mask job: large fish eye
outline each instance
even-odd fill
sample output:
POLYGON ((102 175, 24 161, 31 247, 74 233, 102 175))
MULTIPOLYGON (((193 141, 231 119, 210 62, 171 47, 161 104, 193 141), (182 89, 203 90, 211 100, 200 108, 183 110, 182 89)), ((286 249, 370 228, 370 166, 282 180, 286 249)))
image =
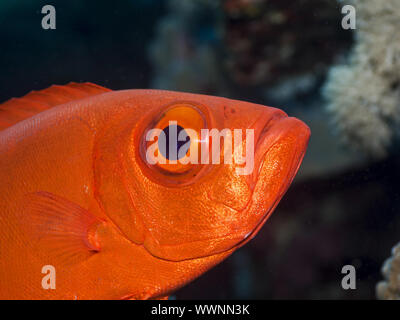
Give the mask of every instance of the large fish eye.
POLYGON ((152 169, 152 174, 163 175, 162 179, 172 179, 174 183, 179 183, 184 182, 197 176, 198 172, 202 169, 201 158, 201 151, 209 148, 208 140, 201 142, 201 133, 202 129, 207 129, 207 123, 206 118, 200 109, 189 103, 178 103, 167 107, 149 126, 145 131, 142 138, 141 156, 146 165, 152 169))
POLYGON ((177 160, 183 158, 188 153, 190 146, 190 137, 187 133, 184 128, 179 125, 174 124, 170 124, 170 125, 164 128, 163 133, 166 139, 158 139, 158 148, 161 153, 166 159, 171 160, 177 160))

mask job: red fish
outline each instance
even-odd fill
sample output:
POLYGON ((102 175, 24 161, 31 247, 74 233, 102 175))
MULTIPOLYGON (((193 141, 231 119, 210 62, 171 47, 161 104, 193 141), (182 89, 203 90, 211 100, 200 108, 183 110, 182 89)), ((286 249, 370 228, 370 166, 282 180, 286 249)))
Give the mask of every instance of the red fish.
MULTIPOLYGON (((113 91, 90 83, 82 84, 72 83, 30 93, 23 98, 11 99, 0 106, 0 299, 153 299, 165 297, 207 271, 255 236, 277 205, 292 181, 304 156, 310 133, 309 128, 300 120, 289 117, 279 109, 219 97, 155 90, 131 90, 113 91), (164 130, 172 120, 181 128, 199 132, 204 129, 254 130, 254 168, 251 174, 239 174, 237 169, 243 167, 242 163, 153 163, 145 154, 150 142, 144 138, 151 128, 164 130)), ((191 139, 189 143, 200 151, 201 140, 191 139)), ((250 142, 243 138, 243 147, 250 142)))

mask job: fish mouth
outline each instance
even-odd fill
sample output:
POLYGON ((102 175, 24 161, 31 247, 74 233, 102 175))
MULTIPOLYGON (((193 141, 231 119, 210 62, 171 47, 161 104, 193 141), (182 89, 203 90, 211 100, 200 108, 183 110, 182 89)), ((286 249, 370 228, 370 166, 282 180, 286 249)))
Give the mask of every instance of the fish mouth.
POLYGON ((252 196, 246 207, 240 214, 247 221, 242 221, 244 231, 235 235, 231 235, 232 244, 224 250, 235 250, 241 247, 254 238, 273 212, 286 192, 297 173, 303 160, 311 133, 309 127, 297 118, 289 117, 281 110, 277 109, 272 113, 258 119, 253 126, 255 133, 255 144, 254 169, 251 175, 246 177, 248 185, 252 191, 252 196))
POLYGON ((247 177, 248 183, 252 191, 252 196, 246 207, 242 211, 238 212, 242 218, 240 222, 243 227, 243 231, 226 237, 222 237, 218 239, 213 239, 214 247, 216 241, 220 240, 225 243, 226 249, 214 250, 211 255, 238 249, 254 238, 259 231, 271 215, 288 189, 296 175, 303 160, 311 133, 309 127, 300 120, 292 117, 288 117, 283 111, 277 109, 266 117, 261 118, 254 124, 256 147, 253 173, 247 177))
POLYGON ((252 239, 258 232, 270 216, 286 192, 297 173, 303 160, 311 133, 309 127, 296 118, 290 117, 277 113, 274 117, 263 123, 260 121, 258 125, 262 128, 259 133, 256 145, 254 172, 248 178, 248 183, 253 191, 252 198, 246 210, 248 214, 254 215, 257 217, 249 227, 241 240, 236 246, 237 248, 242 246, 252 239), (280 184, 276 184, 273 180, 281 180, 280 184), (277 167, 271 169, 271 163, 277 167), (255 210, 261 206, 264 210, 255 210), (281 153, 277 152, 281 149, 281 153))
POLYGON ((274 134, 279 130, 279 123, 284 120, 289 118, 286 113, 279 109, 274 109, 271 111, 267 111, 259 117, 255 123, 251 127, 254 131, 255 150, 254 157, 254 167, 252 172, 250 175, 246 176, 248 185, 253 191, 258 178, 263 163, 263 159, 265 155, 269 149, 274 143, 272 138, 279 139, 279 135, 274 134))

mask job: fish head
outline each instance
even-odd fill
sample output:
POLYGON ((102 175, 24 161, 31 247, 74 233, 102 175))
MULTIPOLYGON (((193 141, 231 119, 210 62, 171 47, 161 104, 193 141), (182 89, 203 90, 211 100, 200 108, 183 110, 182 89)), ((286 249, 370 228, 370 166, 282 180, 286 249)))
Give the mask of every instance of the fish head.
POLYGON ((142 244, 151 255, 166 260, 179 261, 204 257, 232 251, 245 243, 254 236, 268 218, 291 183, 304 156, 310 134, 309 128, 300 120, 288 117, 282 110, 251 103, 200 95, 159 92, 146 99, 147 110, 130 130, 124 148, 120 153, 123 160, 122 169, 123 192, 129 200, 130 218, 115 217, 119 214, 116 209, 111 213, 120 229, 133 241, 142 244), (161 96, 168 97, 165 102, 161 96))

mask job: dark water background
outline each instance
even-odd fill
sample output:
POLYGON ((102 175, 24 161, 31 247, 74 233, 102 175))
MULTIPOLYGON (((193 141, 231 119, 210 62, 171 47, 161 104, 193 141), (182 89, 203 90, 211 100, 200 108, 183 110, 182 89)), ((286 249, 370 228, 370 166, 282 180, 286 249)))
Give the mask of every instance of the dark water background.
POLYGON ((313 133, 308 152, 298 176, 274 213, 255 239, 217 267, 176 293, 176 299, 194 298, 317 299, 375 299, 375 285, 381 278, 380 269, 383 262, 390 254, 391 247, 400 240, 399 198, 398 189, 400 162, 395 153, 381 160, 372 160, 351 148, 340 144, 325 110, 321 90, 329 67, 350 49, 353 39, 352 32, 340 30, 340 7, 319 4, 304 9, 305 2, 296 7, 289 1, 282 1, 274 5, 274 10, 290 15, 290 22, 280 25, 258 25, 257 14, 241 14, 218 5, 201 10, 201 0, 196 1, 200 9, 190 13, 179 11, 172 1, 141 0, 87 1, 13 1, 3 0, 0 5, 0 102, 55 84, 88 81, 113 89, 148 88, 162 88, 222 95, 278 107, 310 124, 313 133), (57 11, 57 30, 43 30, 41 26, 41 7, 46 4, 53 4, 57 11), (357 272, 357 289, 345 291, 341 286, 341 268, 347 264, 355 265, 357 272), (295 53, 289 58, 282 57, 282 47, 291 45, 295 53), (262 69, 263 62, 269 62, 269 72, 259 78, 253 74, 262 69), (247 51, 238 50, 246 39, 252 41, 247 51), (169 46, 163 43, 170 38, 169 46))

